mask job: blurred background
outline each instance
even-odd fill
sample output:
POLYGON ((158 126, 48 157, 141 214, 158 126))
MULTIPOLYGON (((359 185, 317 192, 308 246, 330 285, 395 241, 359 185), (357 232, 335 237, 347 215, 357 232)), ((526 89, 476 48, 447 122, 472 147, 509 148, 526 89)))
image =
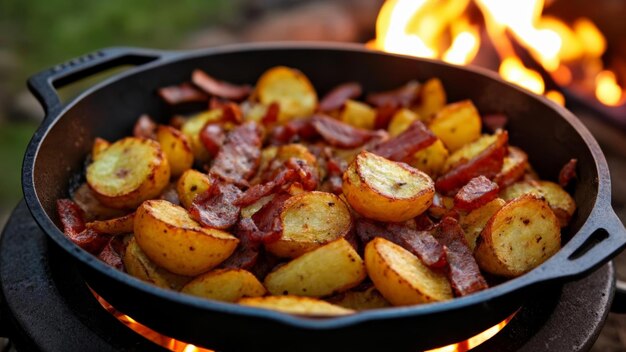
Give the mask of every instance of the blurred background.
MULTIPOLYGON (((127 1, 63 0, 0 0, 0 179, 0 229, 22 196, 20 181, 22 157, 27 143, 43 116, 43 110, 26 89, 26 81, 30 75, 77 56, 108 46, 137 46, 167 49, 194 49, 241 42, 287 40, 306 40, 368 43, 372 46, 389 51, 402 52, 407 47, 402 44, 394 47, 392 42, 372 41, 376 36, 376 20, 385 0, 182 0, 156 3, 146 0, 127 1)), ((526 66, 512 71, 516 76, 527 74, 531 90, 537 87, 534 72, 538 72, 542 83, 540 92, 549 95, 551 90, 558 91, 553 97, 574 111, 598 138, 609 161, 614 182, 614 206, 622 219, 626 221, 626 184, 620 181, 626 176, 626 95, 621 91, 626 75, 626 21, 626 2, 619 0, 556 0, 534 1, 523 1, 544 8, 544 12, 562 19, 566 22, 544 20, 543 24, 561 35, 568 49, 559 53, 565 65, 551 67, 544 56, 536 55, 534 47, 517 48, 524 40, 509 39, 526 66), (576 22, 582 15, 596 26, 583 32, 584 23, 576 22)), ((413 16, 408 26, 423 34, 422 39, 435 48, 449 48, 430 55, 453 62, 478 64, 502 72, 502 65, 493 58, 505 61, 500 47, 490 31, 473 26, 480 4, 493 3, 493 16, 497 16, 497 1, 430 1, 430 12, 425 11, 413 16), (460 41, 461 58, 446 55, 465 31, 473 36, 475 46, 467 47, 460 41), (469 15, 459 15, 449 3, 461 4, 469 15)), ((594 351, 626 351, 626 318, 612 315, 594 351)), ((68 99, 95 82, 91 80, 71 85, 60 92, 63 99, 68 99)), ((618 261, 621 277, 625 278, 626 259, 623 254, 618 261)), ((524 17, 524 8, 513 12, 514 20, 524 17)))

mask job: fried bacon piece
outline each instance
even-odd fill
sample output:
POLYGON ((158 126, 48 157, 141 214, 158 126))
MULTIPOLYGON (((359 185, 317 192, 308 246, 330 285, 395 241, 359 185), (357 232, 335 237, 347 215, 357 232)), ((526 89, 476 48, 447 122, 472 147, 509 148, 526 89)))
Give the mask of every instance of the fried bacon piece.
POLYGON ((488 286, 466 242, 463 230, 455 219, 446 216, 440 223, 437 229, 436 234, 438 240, 444 247, 446 258, 449 268, 448 275, 452 286, 457 296, 464 296, 488 288, 488 286))
POLYGON ((522 149, 512 146, 508 146, 508 155, 504 160, 503 167, 499 173, 494 177, 493 181, 497 183, 502 188, 503 188, 514 183, 523 177, 527 170, 528 166, 528 156, 522 149))
POLYGON ((491 201, 497 197, 499 192, 499 188, 498 184, 481 175, 470 180, 467 184, 463 186, 455 196, 454 201, 455 208, 465 211, 470 211, 479 207, 491 201))
POLYGON ((292 120, 281 126, 275 126, 270 135, 270 145, 279 145, 288 144, 301 139, 306 140, 313 139, 319 135, 309 119, 295 119, 297 120, 292 120))
POLYGON ((576 171, 577 163, 577 159, 571 159, 569 162, 564 165, 560 171, 559 176, 559 183, 561 187, 565 188, 569 184, 571 180, 576 178, 577 176, 576 171))
POLYGON ((207 151, 212 155, 216 155, 224 143, 226 136, 222 123, 216 123, 208 122, 202 129, 199 136, 202 143, 207 151))
POLYGON ((121 255, 123 251, 123 242, 120 237, 111 237, 108 242, 102 250, 98 255, 98 258, 107 264, 121 271, 125 270, 121 255))
POLYGON ((167 103, 170 105, 175 105, 184 103, 199 102, 205 102, 208 98, 207 94, 206 94, 189 83, 182 83, 182 84, 164 87, 159 89, 157 92, 160 97, 167 103))
POLYGON ((252 87, 248 85, 236 85, 223 81, 218 80, 201 70, 197 69, 192 72, 192 82, 194 84, 205 92, 211 95, 231 100, 240 101, 249 96, 252 91, 252 87))
POLYGON ((83 212, 78 205, 71 200, 67 199, 60 199, 56 201, 58 215, 63 228, 64 235, 74 243, 85 250, 91 253, 99 253, 109 240, 109 236, 100 233, 95 230, 86 227, 83 212))
POLYGON ((339 85, 334 88, 323 97, 319 103, 318 107, 318 111, 323 112, 328 112, 339 109, 344 105, 347 100, 352 99, 359 97, 362 93, 362 88, 360 84, 356 82, 349 82, 339 85))
POLYGON ((421 121, 415 121, 403 132, 395 137, 379 144, 372 149, 373 153, 388 159, 396 161, 405 161, 414 155, 418 151, 431 145, 438 139, 421 121))
POLYGON ((370 104, 377 107, 388 106, 397 108, 402 107, 408 107, 414 104, 418 98, 418 96, 420 89, 420 84, 416 81, 409 81, 404 85, 395 89, 383 92, 372 93, 367 96, 366 101, 370 104))
POLYGON ((386 130, 391 120, 395 114, 399 109, 399 107, 392 105, 386 105, 376 108, 376 116, 374 126, 375 129, 382 129, 386 130))
POLYGON ((485 127, 489 132, 494 133, 498 130, 504 128, 508 122, 508 117, 504 114, 500 114, 496 113, 494 114, 489 114, 482 116, 482 122, 485 127))
POLYGON ((277 102, 273 102, 268 106, 264 116, 261 119, 262 124, 266 125, 266 126, 274 123, 278 121, 279 114, 280 110, 280 106, 277 102))
POLYGON ((236 124, 241 124, 243 121, 243 114, 238 104, 231 102, 226 102, 221 106, 222 112, 222 116, 221 120, 223 121, 232 122, 236 124))
POLYGON ((342 176, 348 166, 346 161, 342 159, 335 158, 332 154, 331 148, 326 147, 323 151, 323 158, 317 160, 325 160, 327 173, 327 176, 325 181, 321 188, 321 190, 325 191, 339 195, 339 194, 343 193, 342 186, 343 182, 342 180, 342 176))
POLYGON ((248 218, 243 218, 237 225, 234 231, 234 233, 240 240, 238 247, 232 255, 219 265, 222 268, 239 268, 248 270, 254 266, 258 261, 260 249, 260 242, 254 240, 255 235, 254 233, 259 231, 258 229, 252 220, 248 218))
POLYGON ((247 186, 247 181, 255 172, 258 166, 261 154, 262 138, 262 132, 260 126, 256 123, 252 121, 235 128, 226 136, 224 143, 217 154, 214 162, 210 170, 209 174, 240 186, 247 186))
POLYGON ((321 115, 316 115, 311 118, 311 123, 317 132, 321 135, 324 140, 334 147, 343 148, 353 148, 361 146, 371 139, 373 135, 370 131, 362 130, 327 116, 321 115))
POLYGON ((234 225, 239 218, 241 208, 232 203, 241 196, 242 192, 234 184, 220 182, 216 180, 207 191, 197 196, 193 201, 189 211, 192 218, 198 222, 206 226, 219 229, 226 229, 234 225))
POLYGON ((135 137, 152 139, 156 139, 157 124, 150 116, 146 114, 142 114, 136 122, 133 129, 133 134, 135 137))
POLYGON ((282 231, 282 227, 280 219, 280 214, 284 204, 291 196, 289 193, 280 193, 275 195, 275 197, 252 216, 252 219, 260 231, 262 237, 258 239, 264 243, 270 243, 274 242, 280 238, 282 231))
POLYGON ((508 134, 506 131, 498 134, 498 137, 494 143, 488 147, 475 157, 467 162, 459 165, 438 178, 435 183, 436 189, 443 194, 452 195, 473 178, 482 175, 490 179, 497 175, 500 171, 502 167, 504 157, 507 152, 508 134))
POLYGON ((314 169, 302 159, 291 157, 284 163, 287 168, 295 170, 298 176, 298 180, 302 186, 305 191, 313 191, 317 188, 318 182, 317 174, 317 170, 314 169))

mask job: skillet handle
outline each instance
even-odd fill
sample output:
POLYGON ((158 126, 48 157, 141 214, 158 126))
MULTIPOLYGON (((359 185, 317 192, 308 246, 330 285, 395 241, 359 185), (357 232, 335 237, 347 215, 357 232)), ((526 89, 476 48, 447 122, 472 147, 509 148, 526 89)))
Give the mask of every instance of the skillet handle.
POLYGON ((38 73, 32 76, 28 80, 28 88, 43 106, 46 116, 50 116, 63 106, 56 89, 69 84, 114 67, 125 65, 132 65, 139 66, 156 60, 168 55, 168 53, 149 49, 125 47, 114 47, 99 50, 70 60, 38 73))

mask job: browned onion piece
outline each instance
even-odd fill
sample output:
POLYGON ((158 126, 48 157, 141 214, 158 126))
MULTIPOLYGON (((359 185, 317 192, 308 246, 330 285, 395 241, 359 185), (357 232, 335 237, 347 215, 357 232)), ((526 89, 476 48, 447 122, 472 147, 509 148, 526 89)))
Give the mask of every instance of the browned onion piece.
POLYGON ((328 112, 339 109, 344 105, 347 100, 356 98, 362 94, 362 88, 360 84, 356 82, 349 82, 347 83, 341 84, 334 88, 323 97, 319 103, 318 107, 318 111, 323 112, 328 112))
POLYGON ((255 172, 258 166, 261 153, 262 139, 262 132, 260 127, 257 123, 250 121, 232 130, 226 137, 224 143, 217 154, 214 162, 210 170, 209 174, 240 186, 247 186, 247 181, 255 172))
POLYGON ((417 81, 409 81, 404 85, 392 90, 381 92, 372 93, 367 96, 366 100, 368 103, 377 107, 387 106, 400 107, 408 107, 414 104, 418 97, 420 85, 417 81))
POLYGON ((571 181, 573 179, 577 177, 576 169, 577 165, 577 159, 572 159, 567 163, 566 163, 560 171, 559 176, 559 182, 560 186, 565 188, 571 181))
POLYGON ((156 134, 157 124, 148 114, 142 114, 136 122, 133 129, 133 134, 135 137, 152 139, 156 139, 156 134))
POLYGON ((311 118, 311 122, 316 131, 321 135, 323 139, 331 145, 340 148, 353 148, 361 146, 371 139, 373 135, 371 132, 353 127, 350 125, 329 117, 322 115, 316 115, 311 118))
POLYGON ((240 101, 249 96, 252 91, 252 87, 248 85, 236 85, 223 81, 218 80, 201 70, 197 69, 192 72, 192 82, 198 87, 207 93, 216 96, 237 101, 240 101))
POLYGON ((197 102, 204 102, 209 98, 206 94, 189 83, 182 83, 182 84, 164 87, 158 90, 158 95, 167 103, 171 105, 175 105, 184 103, 197 102))
POLYGON ((438 138, 420 121, 414 121, 405 131, 393 138, 381 143, 374 147, 371 151, 376 154, 385 158, 396 161, 404 161, 413 156, 416 152, 433 144, 438 138))
POLYGON ((449 268, 448 275, 452 286, 457 296, 464 296, 488 288, 488 286, 466 242, 463 230, 455 219, 449 217, 445 217, 438 226, 437 233, 437 238, 445 248, 446 258, 449 268))
POLYGON ((499 192, 499 188, 498 184, 481 175, 470 180, 467 184, 463 186, 455 196, 454 203, 456 208, 465 211, 470 211, 479 207, 491 201, 497 197, 499 192))
POLYGON ((216 180, 207 191, 197 196, 193 201, 189 211, 192 218, 201 224, 210 227, 218 229, 225 229, 229 228, 235 224, 239 218, 241 208, 233 204, 235 200, 239 198, 242 192, 235 185, 228 183, 223 183, 216 180))

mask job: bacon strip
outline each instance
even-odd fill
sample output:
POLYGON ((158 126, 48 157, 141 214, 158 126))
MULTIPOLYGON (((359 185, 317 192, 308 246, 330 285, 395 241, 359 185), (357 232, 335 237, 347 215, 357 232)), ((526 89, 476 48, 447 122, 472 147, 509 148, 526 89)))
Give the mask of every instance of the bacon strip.
POLYGON ((396 161, 405 161, 414 155, 416 152, 429 146, 436 142, 437 138, 421 121, 415 121, 403 132, 395 137, 388 140, 374 147, 372 151, 374 153, 385 158, 396 161))
POLYGON ((528 167, 528 156, 524 151, 517 147, 509 146, 508 149, 508 154, 503 163, 503 167, 499 173, 494 177, 493 181, 497 183, 502 188, 514 183, 523 177, 528 167))
POLYGON ((243 114, 238 104, 231 102, 226 102, 221 106, 222 112, 222 116, 221 120, 224 121, 232 122, 236 124, 241 124, 243 121, 243 114))
POLYGON ((252 220, 248 218, 243 218, 238 224, 234 232, 234 233, 240 240, 239 244, 235 252, 228 258, 220 264, 220 268, 232 268, 237 269, 239 268, 248 270, 256 264, 258 260, 260 248, 260 242, 252 240, 255 236, 254 233, 259 231, 258 229, 252 220))
POLYGON ((295 119, 297 120, 292 120, 283 125, 275 126, 272 130, 269 144, 274 145, 279 145, 288 144, 301 139, 308 140, 313 139, 319 136, 319 134, 313 126, 310 119, 295 119))
POLYGON ((436 189, 443 194, 452 195, 473 178, 482 175, 491 179, 499 173, 502 167, 504 157, 507 151, 508 134, 506 131, 498 134, 497 140, 478 155, 469 161, 454 168, 437 179, 435 183, 436 189))
POLYGON ((183 83, 178 85, 169 86, 158 89, 157 93, 164 101, 170 105, 175 105, 184 103, 199 102, 203 102, 207 100, 208 96, 203 92, 199 90, 189 83, 183 83))
POLYGON ((279 193, 268 203, 264 205, 261 209, 252 216, 252 219, 257 226, 262 236, 258 240, 264 243, 271 243, 277 241, 280 237, 282 233, 282 227, 280 219, 280 214, 284 204, 291 196, 289 193, 279 193))
POLYGON ((237 101, 240 101, 249 96, 252 91, 252 87, 248 85, 236 85, 223 81, 218 80, 201 70, 197 69, 192 72, 192 82, 198 87, 207 93, 216 96, 237 101))
POLYGON ((374 93, 369 94, 366 99, 368 103, 377 107, 387 106, 400 107, 408 107, 414 104, 418 97, 420 89, 420 84, 416 81, 409 81, 404 85, 395 89, 387 91, 374 93))
POLYGON ((472 179, 465 185, 461 189, 455 196, 454 201, 455 207, 460 210, 469 211, 478 208, 494 199, 498 196, 499 190, 498 184, 481 175, 472 179))
POLYGON ((576 169, 577 165, 577 159, 571 159, 568 163, 564 165, 559 174, 559 183, 564 189, 569 184, 571 180, 577 177, 576 169))
POLYGON ((235 128, 227 135, 224 143, 217 154, 214 162, 210 170, 209 174, 240 186, 247 186, 247 181, 255 172, 258 166, 261 154, 262 138, 262 132, 260 126, 256 123, 252 121, 235 128))
POLYGON ((133 129, 133 134, 135 137, 152 139, 156 139, 157 124, 150 116, 146 114, 142 114, 136 122, 133 129))
POLYGON ((376 115, 374 127, 376 129, 382 129, 386 130, 391 120, 395 114, 399 109, 398 107, 391 105, 385 105, 379 106, 376 110, 376 115))
POLYGON ((440 268, 444 266, 446 262, 445 257, 444 248, 433 236, 429 231, 420 231, 409 228, 400 224, 390 223, 387 226, 387 230, 391 233, 396 240, 395 242, 415 255, 426 265, 431 268, 440 268))
POLYGON ((120 237, 111 237, 109 241, 98 255, 98 258, 107 264, 121 271, 124 271, 124 266, 121 255, 121 244, 120 237))
POLYGON ((262 117, 261 122, 266 126, 274 123, 278 121, 278 118, 280 110, 280 106, 277 102, 273 102, 268 106, 264 116, 262 117))
POLYGON ((362 88, 360 84, 356 82, 349 82, 339 85, 334 88, 323 97, 320 102, 318 106, 318 111, 323 112, 328 112, 339 109, 344 105, 347 100, 352 99, 359 97, 362 93, 362 88))
POLYGON ((311 122, 316 131, 321 135, 323 139, 331 145, 340 148, 354 148, 362 145, 372 138, 373 134, 368 131, 355 128, 350 125, 329 117, 322 115, 315 115, 311 118, 311 122))
POLYGON ((221 123, 208 122, 202 129, 199 136, 202 143, 208 152, 212 155, 216 155, 224 143, 226 136, 223 126, 221 123))
POLYGON ((83 212, 78 205, 71 200, 67 199, 60 199, 56 201, 57 211, 62 225, 64 234, 74 243, 85 250, 94 254, 99 253, 109 240, 109 236, 104 235, 92 229, 86 227, 84 219, 83 212))
POLYGON ((196 196, 191 205, 189 211, 192 218, 203 225, 218 229, 226 229, 234 225, 239 218, 241 208, 232 203, 241 196, 242 192, 237 187, 232 184, 215 181, 211 186, 208 191, 196 196))
POLYGON ((250 205, 262 198, 273 193, 274 193, 285 185, 290 184, 298 179, 298 175, 295 170, 288 168, 283 168, 274 179, 263 184, 254 185, 244 192, 238 199, 234 201, 234 204, 243 207, 250 205))
POLYGON ((449 267, 448 275, 452 286, 457 296, 464 296, 488 288, 486 281, 482 275, 478 266, 466 242, 463 230, 455 219, 446 216, 441 222, 437 230, 437 238, 445 248, 446 257, 449 267))

